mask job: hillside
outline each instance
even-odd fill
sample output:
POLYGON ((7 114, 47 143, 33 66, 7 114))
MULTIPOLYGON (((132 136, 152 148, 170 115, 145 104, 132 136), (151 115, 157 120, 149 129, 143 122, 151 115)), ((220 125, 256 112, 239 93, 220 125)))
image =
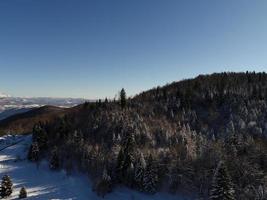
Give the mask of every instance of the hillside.
POLYGON ((87 100, 83 99, 73 98, 62 98, 42 97, 13 97, 9 95, 6 95, 0 92, 0 120, 2 120, 16 114, 23 113, 32 109, 38 108, 47 105, 66 108, 74 107, 75 106, 83 103, 87 100))
POLYGON ((89 175, 94 184, 94 188, 100 196, 110 192, 117 185, 123 185, 146 193, 153 194, 163 191, 207 199, 213 188, 214 175, 221 163, 225 163, 229 184, 233 188, 235 199, 263 199, 267 197, 267 133, 267 75, 263 73, 220 73, 222 74, 202 75, 192 79, 177 82, 142 93, 133 98, 126 101, 108 101, 84 104, 72 109, 62 117, 47 123, 38 123, 33 129, 33 144, 29 152, 30 160, 34 161, 44 158, 50 160, 50 169, 55 170, 62 168, 71 171, 76 168, 82 172, 89 175), (37 155, 34 149, 38 149, 37 155))
POLYGON ((45 123, 63 115, 67 110, 67 108, 61 108, 53 106, 44 106, 42 107, 33 109, 29 110, 29 111, 14 115, 5 119, 1 120, 0 121, 0 133, 9 133, 16 134, 14 133, 21 134, 29 133, 31 132, 34 125, 35 124, 39 122, 45 123))

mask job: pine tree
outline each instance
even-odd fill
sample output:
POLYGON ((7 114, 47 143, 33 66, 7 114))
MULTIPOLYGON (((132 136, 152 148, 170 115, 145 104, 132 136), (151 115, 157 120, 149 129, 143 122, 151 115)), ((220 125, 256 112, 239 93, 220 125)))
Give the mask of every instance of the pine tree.
POLYGON ((126 106, 126 102, 127 104, 126 99, 127 99, 125 90, 123 87, 122 90, 120 92, 120 104, 122 109, 124 109, 126 106))
POLYGON ((39 146, 37 142, 34 142, 31 146, 28 153, 28 158, 30 161, 37 162, 39 159, 40 150, 39 152, 39 146))
POLYGON ((170 172, 170 192, 175 193, 177 192, 177 190, 179 187, 181 183, 181 169, 180 162, 178 159, 175 164, 174 163, 174 167, 173 165, 170 172))
POLYGON ((22 187, 20 191, 19 196, 20 199, 27 198, 27 192, 25 187, 22 187))
POLYGON ((136 164, 134 177, 135 183, 138 189, 142 190, 143 184, 143 180, 144 174, 146 167, 146 162, 144 158, 143 154, 141 151, 140 155, 139 159, 138 159, 136 164))
POLYGON ((134 166, 132 162, 131 165, 127 168, 126 173, 126 177, 125 175, 124 181, 127 186, 132 187, 134 186, 134 166))
POLYGON ((2 198, 8 197, 12 194, 13 190, 13 184, 9 176, 8 175, 4 175, 6 176, 3 176, 0 190, 0 194, 2 198))
POLYGON ((124 151, 125 158, 124 159, 124 165, 123 167, 125 170, 129 168, 134 162, 134 156, 135 144, 134 135, 132 134, 130 134, 127 139, 127 140, 124 151))
POLYGON ((157 189, 157 185, 158 179, 156 168, 153 160, 152 155, 150 155, 148 160, 146 169, 144 174, 143 183, 143 188, 145 192, 153 194, 156 193, 157 189))
POLYGON ((33 129, 33 141, 38 143, 40 151, 41 150, 42 150, 46 149, 47 145, 48 138, 47 135, 46 131, 44 127, 43 128, 41 123, 40 123, 36 125, 35 125, 33 129))
POLYGON ((60 166, 59 161, 59 157, 58 152, 56 148, 55 147, 52 153, 52 155, 50 161, 50 169, 55 170, 59 169, 60 166))
POLYGON ((212 200, 233 200, 235 199, 234 194, 233 184, 232 183, 231 178, 227 170, 226 166, 222 160, 218 165, 218 166, 214 175, 210 198, 212 200))
POLYGON ((121 148, 118 155, 117 160, 117 164, 116 169, 117 177, 119 182, 122 182, 123 176, 123 172, 124 160, 124 156, 123 149, 121 148))
POLYGON ((132 170, 131 169, 134 162, 134 153, 135 143, 133 134, 130 134, 127 139, 125 144, 121 149, 118 155, 117 162, 117 174, 119 182, 124 182, 128 185, 126 176, 127 177, 130 177, 131 175, 132 174, 132 179, 134 171, 132 170), (132 173, 131 174, 127 174, 130 173, 132 173))
POLYGON ((103 197, 108 193, 112 191, 111 178, 108 174, 106 168, 104 168, 103 173, 101 178, 98 182, 96 186, 96 191, 99 196, 103 197))

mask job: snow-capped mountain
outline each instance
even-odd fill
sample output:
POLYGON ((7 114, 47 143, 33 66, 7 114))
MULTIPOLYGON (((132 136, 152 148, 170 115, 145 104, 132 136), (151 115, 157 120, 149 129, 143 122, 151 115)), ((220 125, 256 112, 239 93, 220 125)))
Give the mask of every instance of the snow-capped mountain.
POLYGON ((5 93, 1 92, 0 93, 0 98, 6 98, 11 97, 11 96, 5 93))
POLYGON ((80 104, 86 101, 86 100, 81 98, 77 99, 71 98, 48 98, 44 97, 38 98, 28 98, 16 97, 12 97, 9 95, 0 92, 0 120, 6 118, 15 114, 22 113, 28 111, 33 108, 42 107, 40 106, 48 105, 62 107, 72 107, 76 105, 80 104))

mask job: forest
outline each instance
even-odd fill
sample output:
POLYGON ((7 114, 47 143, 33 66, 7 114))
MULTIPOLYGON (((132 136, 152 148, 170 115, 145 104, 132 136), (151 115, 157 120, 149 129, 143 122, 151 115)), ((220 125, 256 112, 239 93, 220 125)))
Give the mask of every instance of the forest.
POLYGON ((48 159, 50 170, 64 169, 70 174, 77 170, 84 173, 89 178, 94 181, 94 192, 103 197, 117 186, 123 185, 145 193, 153 194, 160 191, 188 195, 195 199, 221 199, 260 200, 267 199, 267 74, 251 72, 241 73, 232 73, 228 72, 208 75, 201 75, 195 78, 172 83, 143 92, 133 97, 128 98, 125 90, 121 89, 119 99, 108 99, 85 103, 79 106, 75 110, 46 123, 42 122, 35 124, 33 131, 33 142, 28 154, 28 159, 37 164, 43 159, 48 159))

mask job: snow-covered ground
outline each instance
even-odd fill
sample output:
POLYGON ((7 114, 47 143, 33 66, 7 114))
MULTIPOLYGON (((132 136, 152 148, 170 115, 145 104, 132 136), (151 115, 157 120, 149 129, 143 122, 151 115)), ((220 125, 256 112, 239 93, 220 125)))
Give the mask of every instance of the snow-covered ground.
MULTIPOLYGON (((29 199, 33 199, 46 200, 50 199, 87 200, 95 200, 102 199, 93 192, 91 188, 92 185, 85 175, 77 175, 67 176, 65 171, 55 172, 49 170, 48 165, 45 161, 41 162, 39 166, 33 163, 27 161, 26 157, 29 146, 31 142, 31 135, 26 136, 10 136, 0 137, 0 178, 6 174, 10 176, 14 185, 14 191, 9 199, 18 199, 19 190, 22 186, 26 187, 28 193, 29 199)), ((147 195, 125 188, 117 188, 114 192, 106 196, 105 199, 110 200, 181 200, 185 199, 174 195, 159 193, 155 195, 147 195)))
MULTIPOLYGON (((15 144, 20 142, 24 140, 25 136, 17 135, 7 135, 0 137, 0 150, 1 152, 4 149, 12 145, 16 145, 15 144)), ((0 151, 0 155, 1 155, 1 153, 0 151)))

